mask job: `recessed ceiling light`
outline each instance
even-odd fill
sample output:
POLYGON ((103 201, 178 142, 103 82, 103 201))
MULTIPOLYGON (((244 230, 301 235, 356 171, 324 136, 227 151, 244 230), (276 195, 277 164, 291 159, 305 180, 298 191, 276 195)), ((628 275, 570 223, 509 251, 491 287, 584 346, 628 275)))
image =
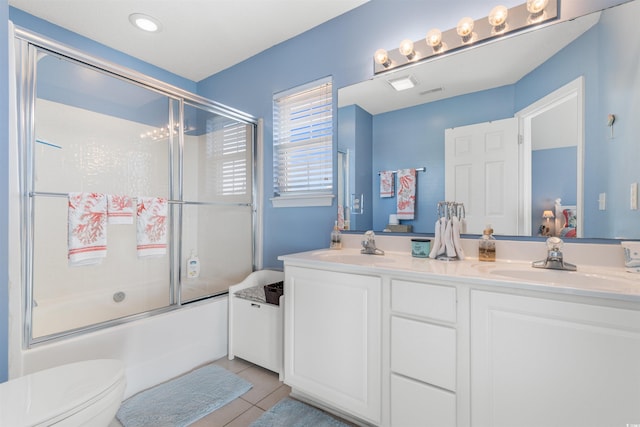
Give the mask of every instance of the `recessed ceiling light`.
POLYGON ((417 81, 411 76, 406 76, 398 78, 389 80, 388 79, 388 83, 397 91, 401 91, 406 90, 412 88, 417 85, 417 81))
POLYGON ((157 32, 161 30, 161 25, 160 21, 155 18, 145 14, 141 13, 135 13, 130 15, 129 16, 129 21, 136 27, 142 30, 149 32, 157 32))

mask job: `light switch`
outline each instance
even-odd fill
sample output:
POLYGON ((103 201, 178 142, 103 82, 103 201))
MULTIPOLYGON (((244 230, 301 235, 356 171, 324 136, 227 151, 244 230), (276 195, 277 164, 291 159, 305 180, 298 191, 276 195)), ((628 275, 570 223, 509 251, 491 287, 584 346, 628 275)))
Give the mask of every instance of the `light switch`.
POLYGON ((599 194, 598 202, 599 204, 599 210, 603 211, 606 210, 606 192, 605 194, 604 192, 599 194))
POLYGON ((633 210, 638 210, 638 184, 639 183, 635 182, 631 184, 630 189, 630 209, 633 210))

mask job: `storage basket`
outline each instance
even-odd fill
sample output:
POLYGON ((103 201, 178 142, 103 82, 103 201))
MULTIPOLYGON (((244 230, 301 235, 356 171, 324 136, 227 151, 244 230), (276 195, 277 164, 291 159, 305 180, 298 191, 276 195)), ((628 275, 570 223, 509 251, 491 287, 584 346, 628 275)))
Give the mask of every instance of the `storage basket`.
POLYGON ((282 296, 284 291, 283 285, 283 281, 272 283, 273 284, 264 285, 264 290, 266 301, 267 303, 272 304, 279 305, 280 296, 282 296))

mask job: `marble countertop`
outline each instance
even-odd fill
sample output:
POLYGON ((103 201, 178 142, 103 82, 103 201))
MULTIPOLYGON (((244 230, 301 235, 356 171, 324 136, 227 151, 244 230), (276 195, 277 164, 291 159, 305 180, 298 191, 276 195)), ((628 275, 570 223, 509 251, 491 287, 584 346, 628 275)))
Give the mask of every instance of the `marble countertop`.
POLYGON ((336 250, 325 249, 280 256, 278 259, 284 261, 286 265, 296 265, 339 270, 344 272, 361 273, 366 272, 383 275, 391 275, 400 273, 404 276, 450 282, 505 287, 612 299, 636 302, 640 302, 640 274, 629 273, 620 268, 584 265, 578 265, 577 272, 532 268, 531 262, 498 260, 494 262, 482 262, 475 258, 468 257, 461 261, 443 261, 426 258, 416 258, 405 252, 385 252, 385 255, 362 255, 358 249, 346 249, 336 250))

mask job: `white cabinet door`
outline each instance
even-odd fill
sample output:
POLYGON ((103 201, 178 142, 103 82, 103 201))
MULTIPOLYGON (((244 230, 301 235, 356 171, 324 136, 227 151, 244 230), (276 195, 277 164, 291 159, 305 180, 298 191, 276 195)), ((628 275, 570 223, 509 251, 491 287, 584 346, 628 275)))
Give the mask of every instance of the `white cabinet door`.
POLYGON ((376 424, 380 423, 381 413, 381 278, 296 267, 285 266, 285 382, 293 388, 334 407, 376 424))
POLYGON ((484 427, 595 426, 622 426, 640 423, 640 312, 631 310, 479 291, 471 291, 471 379, 472 425, 484 427))

